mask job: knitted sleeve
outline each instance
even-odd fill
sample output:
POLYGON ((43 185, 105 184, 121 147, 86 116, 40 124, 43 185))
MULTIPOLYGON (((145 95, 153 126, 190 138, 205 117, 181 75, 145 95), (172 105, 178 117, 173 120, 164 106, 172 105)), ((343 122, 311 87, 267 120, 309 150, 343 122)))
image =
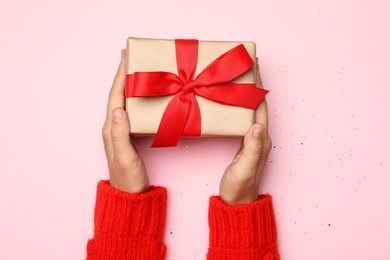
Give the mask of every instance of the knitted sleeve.
POLYGON ((165 224, 167 193, 166 189, 162 187, 150 187, 150 191, 146 193, 136 194, 130 194, 116 189, 110 186, 109 181, 102 181, 98 183, 94 220, 94 237, 88 241, 87 248, 87 260, 94 260, 100 259, 109 260, 129 260, 133 259, 140 260, 145 260, 164 259, 166 250, 166 246, 162 243, 165 224))
POLYGON ((210 237, 210 243, 207 258, 209 260, 241 260, 250 260, 254 259, 271 260, 275 260, 280 259, 277 247, 277 235, 276 226, 271 196, 267 195, 260 195, 258 200, 250 204, 244 205, 237 205, 233 206, 225 204, 221 201, 220 197, 214 196, 210 198, 209 215, 210 237))

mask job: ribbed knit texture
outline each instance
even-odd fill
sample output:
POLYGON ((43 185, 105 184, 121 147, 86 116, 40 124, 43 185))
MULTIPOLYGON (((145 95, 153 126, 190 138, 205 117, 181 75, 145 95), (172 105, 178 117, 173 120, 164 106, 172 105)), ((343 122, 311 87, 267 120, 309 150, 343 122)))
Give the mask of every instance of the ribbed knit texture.
POLYGON ((210 198, 209 216, 210 236, 210 244, 207 259, 212 260, 226 260, 230 259, 239 260, 248 260, 257 259, 272 260, 280 259, 277 247, 277 234, 271 195, 261 195, 257 201, 247 205, 237 205, 233 206, 223 203, 219 197, 215 196, 210 198))
MULTIPOLYGON (((167 192, 165 188, 151 186, 149 192, 138 194, 130 194, 116 189, 110 186, 109 181, 101 181, 98 185, 94 221, 95 227, 93 239, 89 240, 87 247, 87 260, 154 260, 165 259, 166 247, 162 240, 165 226, 167 192)), ((276 260, 280 259, 278 252, 276 228, 271 197, 267 195, 261 195, 257 201, 247 205, 230 206, 222 202, 220 198, 215 196, 210 198, 209 216, 210 234, 210 244, 207 259, 212 260, 250 260, 254 259, 269 260, 276 260)))
POLYGON ((167 190, 162 187, 155 187, 151 186, 148 192, 140 194, 130 194, 116 189, 110 186, 109 181, 102 181, 98 183, 94 220, 95 227, 93 239, 89 240, 87 247, 87 260, 95 260, 99 259, 104 260, 126 260, 130 259, 145 260, 164 259, 166 250, 166 246, 162 243, 165 224, 166 212, 167 190))

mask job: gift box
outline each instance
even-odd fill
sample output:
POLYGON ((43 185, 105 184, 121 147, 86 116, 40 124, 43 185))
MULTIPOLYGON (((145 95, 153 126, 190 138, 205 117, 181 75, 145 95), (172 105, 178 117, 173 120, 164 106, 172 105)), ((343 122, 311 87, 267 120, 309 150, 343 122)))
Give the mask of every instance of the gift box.
POLYGON ((254 110, 268 91, 256 87, 256 47, 254 42, 232 42, 212 41, 147 39, 129 37, 127 43, 126 72, 126 107, 131 125, 131 134, 140 136, 151 135, 157 135, 152 146, 157 147, 175 146, 181 137, 206 136, 243 136, 254 121, 254 110))

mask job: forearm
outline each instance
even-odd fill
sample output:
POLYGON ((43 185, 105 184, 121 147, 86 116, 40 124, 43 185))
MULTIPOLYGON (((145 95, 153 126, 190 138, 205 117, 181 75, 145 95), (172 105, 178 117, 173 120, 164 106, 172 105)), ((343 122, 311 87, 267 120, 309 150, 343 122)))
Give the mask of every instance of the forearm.
POLYGON ((277 247, 277 235, 276 226, 271 196, 267 195, 261 195, 258 200, 249 204, 244 204, 232 206, 226 204, 221 201, 220 197, 215 196, 210 198, 209 216, 210 234, 210 245, 207 259, 212 260, 226 260, 231 259, 238 260, 243 259, 247 260, 256 259, 280 259, 277 247))
POLYGON ((96 202, 94 220, 94 235, 93 239, 89 240, 87 247, 87 259, 113 259, 117 260, 126 259, 164 259, 166 248, 163 242, 163 236, 165 223, 167 192, 165 188, 159 187, 150 187, 149 191, 145 193, 135 194, 130 194, 116 189, 110 186, 109 181, 101 181, 98 185, 96 202))

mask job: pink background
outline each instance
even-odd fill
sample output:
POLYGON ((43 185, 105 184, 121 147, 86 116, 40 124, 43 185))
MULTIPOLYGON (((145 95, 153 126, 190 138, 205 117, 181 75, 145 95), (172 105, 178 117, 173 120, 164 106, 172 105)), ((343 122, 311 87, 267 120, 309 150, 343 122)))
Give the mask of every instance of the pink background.
MULTIPOLYGON (((150 1, 108 1, 42 0, 37 1, 1 1, 0 6, 0 120, 0 259, 84 259, 87 240, 92 236, 96 183, 108 177, 101 136, 107 97, 127 36, 162 38, 195 38, 209 40, 252 40, 257 42, 263 84, 271 91, 268 97, 271 135, 274 145, 260 190, 273 194, 282 260, 337 259, 390 259, 390 163, 389 156, 390 136, 389 95, 390 43, 389 18, 390 2, 385 0, 290 1, 286 0, 214 1, 150 1)), ((152 184, 165 185, 169 190, 168 216, 165 237, 168 248, 167 259, 205 259, 208 243, 207 209, 209 195, 217 194, 220 177, 238 148, 239 140, 226 138, 182 140, 177 148, 150 150, 151 138, 136 141, 146 162, 152 184)))

